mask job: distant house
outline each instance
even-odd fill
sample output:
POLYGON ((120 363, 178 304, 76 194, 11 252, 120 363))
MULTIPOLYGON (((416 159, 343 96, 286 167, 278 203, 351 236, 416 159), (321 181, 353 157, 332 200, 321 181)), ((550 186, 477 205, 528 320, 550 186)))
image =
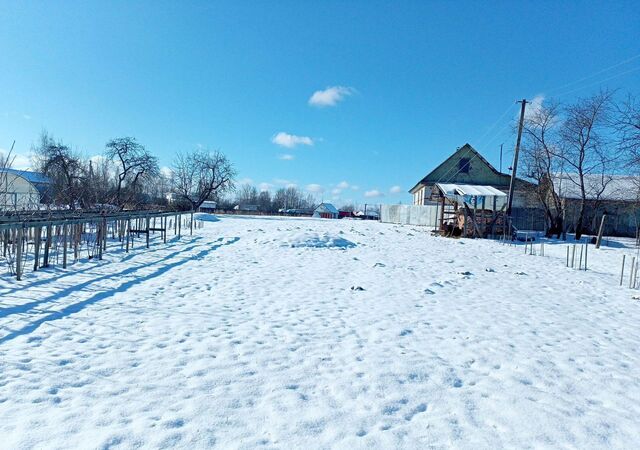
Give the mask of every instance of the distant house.
POLYGON ((322 203, 314 210, 312 218, 313 217, 317 218, 336 219, 339 217, 339 211, 335 207, 335 206, 330 203, 322 203))
POLYGON ((200 205, 199 210, 199 212, 207 213, 211 213, 214 212, 217 206, 217 202, 213 201, 205 201, 200 205))
POLYGON ((245 211, 249 212, 258 211, 259 209, 258 205, 239 204, 232 208, 236 211, 245 211))
MULTIPOLYGON (((589 233, 593 234, 597 232, 603 214, 607 214, 604 231, 605 235, 627 236, 631 237, 635 236, 640 225, 640 182, 637 177, 621 175, 584 174, 586 197, 586 212, 584 225, 589 233)), ((574 232, 573 227, 577 220, 579 214, 581 194, 577 174, 555 174, 552 179, 555 192, 563 201, 565 212, 565 220, 569 232, 574 232)))
POLYGON ((380 215, 378 210, 368 209, 369 210, 361 211, 357 211, 353 213, 353 216, 360 219, 365 220, 378 220, 380 219, 380 215))
POLYGON ((0 168, 0 210, 10 211, 39 209, 40 204, 49 200, 52 183, 47 177, 40 173, 23 170, 19 170, 6 168, 0 168))
MULTIPOLYGON (((432 204, 434 200, 432 196, 436 183, 449 183, 469 185, 490 186, 505 193, 509 191, 511 175, 500 172, 491 165, 481 154, 468 143, 458 149, 444 161, 424 177, 409 191, 413 196, 413 205, 425 205, 432 204)), ((517 178, 515 184, 513 204, 513 208, 524 208, 537 207, 537 202, 532 190, 533 185, 527 181, 517 178)))

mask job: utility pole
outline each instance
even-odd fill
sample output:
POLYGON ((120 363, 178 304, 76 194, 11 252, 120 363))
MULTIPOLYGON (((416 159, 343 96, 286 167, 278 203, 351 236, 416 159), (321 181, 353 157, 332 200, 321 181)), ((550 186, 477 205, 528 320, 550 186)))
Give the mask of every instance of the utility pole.
POLYGON ((507 215, 511 217, 512 204, 513 200, 518 160, 520 146, 523 127, 525 111, 526 104, 528 103, 526 99, 521 100, 516 102, 521 104, 521 112, 520 116, 518 132, 513 161, 511 177, 509 189, 507 211, 507 215))
POLYGON ((499 170, 502 174, 502 169, 503 151, 503 142, 500 146, 500 166, 499 164, 500 170, 499 170))

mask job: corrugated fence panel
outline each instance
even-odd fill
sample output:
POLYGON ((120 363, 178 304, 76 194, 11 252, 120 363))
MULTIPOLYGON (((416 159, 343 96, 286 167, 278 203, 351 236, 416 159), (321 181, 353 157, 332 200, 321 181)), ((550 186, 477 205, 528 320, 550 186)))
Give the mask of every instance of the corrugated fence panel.
POLYGON ((412 205, 381 205, 381 222, 391 223, 417 225, 426 226, 436 226, 437 220, 438 205, 432 205, 418 206, 412 205))

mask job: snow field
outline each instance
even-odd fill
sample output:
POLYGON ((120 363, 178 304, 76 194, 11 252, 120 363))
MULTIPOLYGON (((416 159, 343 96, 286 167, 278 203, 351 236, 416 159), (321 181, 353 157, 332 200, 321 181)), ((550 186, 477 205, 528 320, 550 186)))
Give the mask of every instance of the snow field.
POLYGON ((565 267, 560 254, 544 258, 524 255, 522 247, 506 247, 491 241, 432 238, 425 229, 368 222, 219 216, 189 237, 130 254, 107 252, 106 260, 39 272, 19 284, 7 276, 0 279, 0 447, 5 448, 461 448, 633 448, 638 442, 640 343, 640 304, 632 298, 634 291, 616 286, 616 268, 608 269, 624 250, 612 249, 589 253, 594 269, 583 273, 565 267))

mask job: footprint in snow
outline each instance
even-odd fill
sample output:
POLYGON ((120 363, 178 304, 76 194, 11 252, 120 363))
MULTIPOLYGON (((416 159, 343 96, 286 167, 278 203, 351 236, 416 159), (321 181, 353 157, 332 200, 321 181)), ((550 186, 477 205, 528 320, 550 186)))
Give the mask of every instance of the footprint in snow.
POLYGON ((494 269, 490 268, 486 268, 485 271, 491 273, 497 272, 494 269))
POLYGON ((411 421, 414 416, 427 410, 427 405, 423 403, 422 403, 417 406, 409 413, 404 416, 406 417, 404 417, 406 421, 411 421))
POLYGON ((376 263, 375 263, 373 267, 386 267, 386 265, 382 263, 378 262, 376 263))
POLYGON ((465 272, 460 272, 457 274, 464 276, 471 276, 474 274, 468 271, 463 271, 465 272))
POLYGON ((352 286, 351 289, 353 291, 365 291, 365 289, 360 286, 352 286))
POLYGON ((427 289, 424 290, 424 293, 430 295, 434 295, 435 293, 436 292, 432 290, 427 288, 427 289))
POLYGON ((522 276, 526 276, 528 274, 524 272, 515 272, 516 275, 522 276))

